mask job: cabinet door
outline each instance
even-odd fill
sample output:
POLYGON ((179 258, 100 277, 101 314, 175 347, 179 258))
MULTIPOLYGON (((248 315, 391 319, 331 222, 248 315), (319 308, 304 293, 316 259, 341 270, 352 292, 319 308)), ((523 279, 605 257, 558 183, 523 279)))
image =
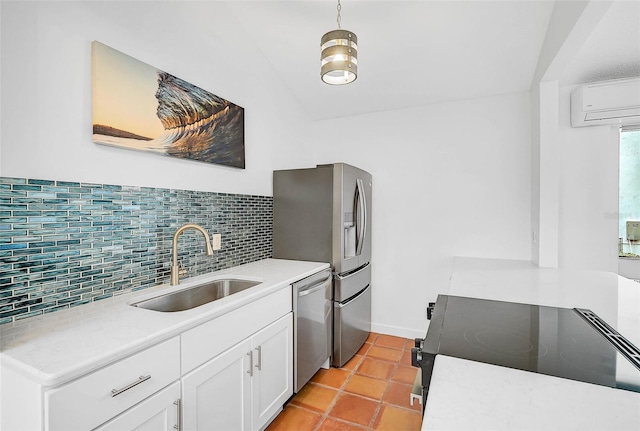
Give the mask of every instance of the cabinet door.
POLYGON ((251 426, 251 377, 249 373, 250 367, 251 341, 246 339, 183 377, 182 382, 183 404, 183 424, 184 430, 216 431, 239 430, 249 430, 251 426))
POLYGON ((180 392, 180 383, 176 382, 160 392, 141 402, 112 420, 94 430, 97 431, 172 431, 179 429, 178 425, 179 413, 178 415, 180 392))
POLYGON ((289 313, 251 337, 254 356, 254 370, 252 382, 253 387, 252 394, 253 400, 252 404, 253 410, 253 429, 257 430, 262 428, 264 424, 278 412, 293 393, 293 330, 292 313, 289 313))

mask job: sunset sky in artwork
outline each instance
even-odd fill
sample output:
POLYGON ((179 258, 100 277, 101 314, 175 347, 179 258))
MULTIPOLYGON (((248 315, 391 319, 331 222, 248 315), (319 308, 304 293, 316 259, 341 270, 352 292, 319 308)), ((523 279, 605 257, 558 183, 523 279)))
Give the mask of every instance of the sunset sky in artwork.
POLYGON ((93 118, 93 125, 101 124, 150 138, 157 138, 165 130, 156 114, 158 104, 155 94, 157 90, 157 69, 118 51, 98 42, 93 42, 92 46, 93 118))

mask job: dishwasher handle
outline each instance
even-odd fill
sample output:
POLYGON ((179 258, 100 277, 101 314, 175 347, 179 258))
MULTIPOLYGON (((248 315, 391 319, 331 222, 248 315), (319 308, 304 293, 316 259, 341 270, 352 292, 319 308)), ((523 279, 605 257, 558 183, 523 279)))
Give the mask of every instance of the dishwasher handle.
POLYGON ((303 289, 298 290, 298 297, 302 297, 308 295, 317 291, 325 287, 327 283, 331 280, 332 276, 330 275, 326 279, 318 283, 308 287, 304 286, 306 287, 303 289))

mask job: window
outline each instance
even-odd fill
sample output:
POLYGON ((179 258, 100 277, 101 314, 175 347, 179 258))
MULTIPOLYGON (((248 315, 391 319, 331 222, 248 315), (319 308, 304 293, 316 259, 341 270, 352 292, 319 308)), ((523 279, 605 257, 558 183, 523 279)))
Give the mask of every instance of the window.
POLYGON ((628 130, 623 129, 620 134, 619 207, 619 257, 640 257, 640 129, 628 130))

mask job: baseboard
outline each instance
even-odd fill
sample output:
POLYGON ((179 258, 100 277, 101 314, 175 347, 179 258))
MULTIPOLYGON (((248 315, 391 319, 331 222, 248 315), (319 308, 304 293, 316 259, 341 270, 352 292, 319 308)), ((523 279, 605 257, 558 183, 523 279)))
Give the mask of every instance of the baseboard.
POLYGON ((423 338, 426 336, 427 328, 421 329, 423 330, 417 329, 407 328, 388 325, 378 324, 372 322, 371 327, 372 332, 388 335, 396 336, 410 339, 417 338, 423 338))

